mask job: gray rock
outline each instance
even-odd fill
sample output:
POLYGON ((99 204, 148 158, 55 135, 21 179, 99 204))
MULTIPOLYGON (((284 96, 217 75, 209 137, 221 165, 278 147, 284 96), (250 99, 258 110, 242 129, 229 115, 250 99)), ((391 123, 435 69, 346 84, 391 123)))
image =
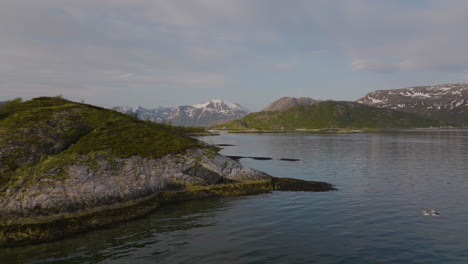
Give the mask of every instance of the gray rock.
POLYGON ((156 159, 135 156, 130 158, 116 158, 111 162, 105 157, 96 157, 97 166, 91 167, 87 162, 78 162, 86 157, 78 158, 76 164, 69 165, 64 168, 68 176, 64 179, 57 179, 56 171, 43 176, 25 188, 9 188, 0 199, 0 213, 2 217, 10 219, 14 218, 72 212, 129 201, 172 188, 176 186, 217 184, 238 181, 267 179, 271 177, 262 172, 242 166, 240 163, 224 156, 212 153, 205 149, 190 149, 185 154, 169 155, 156 159))

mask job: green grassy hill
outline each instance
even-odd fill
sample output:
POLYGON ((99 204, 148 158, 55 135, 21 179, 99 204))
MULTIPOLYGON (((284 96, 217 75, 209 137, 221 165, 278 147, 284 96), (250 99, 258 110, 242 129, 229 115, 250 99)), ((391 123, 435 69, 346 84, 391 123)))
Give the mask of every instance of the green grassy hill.
POLYGON ((68 162, 76 162, 77 155, 86 155, 87 159, 82 161, 92 163, 94 155, 104 155, 109 158, 138 156, 155 158, 171 153, 179 153, 189 148, 199 146, 196 140, 183 134, 198 131, 199 129, 176 127, 140 120, 121 113, 90 105, 73 102, 57 97, 42 97, 23 102, 19 99, 12 100, 0 106, 0 194, 8 184, 17 184, 22 181, 29 181, 34 179, 35 175, 46 175, 53 170, 59 170, 68 162))
POLYGON ((239 120, 237 120, 218 126, 218 128, 225 127, 232 129, 261 129, 265 130, 272 129, 311 129, 334 128, 360 129, 365 128, 387 128, 410 127, 420 127, 439 126, 439 122, 421 117, 411 114, 393 110, 373 107, 352 102, 325 101, 309 106, 298 106, 285 111, 263 112, 252 113, 239 120))

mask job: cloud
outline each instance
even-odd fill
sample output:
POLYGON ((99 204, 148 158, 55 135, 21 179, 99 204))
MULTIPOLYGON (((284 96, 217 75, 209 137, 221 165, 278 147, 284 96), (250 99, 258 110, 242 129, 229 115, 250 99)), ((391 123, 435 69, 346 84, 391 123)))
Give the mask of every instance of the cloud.
POLYGON ((353 69, 383 72, 406 71, 440 71, 445 72, 462 71, 468 69, 468 35, 466 31, 468 24, 468 17, 465 12, 468 8, 468 1, 456 0, 439 1, 435 0, 421 1, 413 5, 400 1, 381 1, 357 0, 355 1, 330 1, 322 4, 322 8, 314 12, 316 18, 336 40, 336 45, 350 57, 353 69))
POLYGON ((227 88, 237 84, 239 72, 272 71, 291 69, 325 51, 327 59, 335 55, 341 61, 349 61, 349 69, 390 73, 402 71, 431 71, 464 72, 468 69, 468 36, 465 32, 468 25, 468 17, 464 14, 468 7, 468 2, 461 0, 428 0, 409 5, 409 1, 382 1, 360 0, 351 1, 303 0, 195 0, 191 1, 177 0, 166 1, 160 0, 44 0, 38 1, 16 0, 0 2, 0 87, 2 96, 22 96, 54 93, 72 96, 94 97, 111 91, 149 89, 166 92, 174 90, 183 91, 208 88, 227 88))
POLYGON ((367 60, 357 59, 352 62, 352 70, 366 70, 384 73, 389 73, 397 71, 409 71, 417 69, 417 66, 411 61, 405 60, 407 61, 395 62, 393 63, 391 62, 375 60, 367 60))
POLYGON ((97 95, 104 90, 95 87, 120 87, 124 89, 151 87, 162 90, 166 89, 220 87, 226 86, 232 80, 227 76, 240 65, 248 52, 228 41, 216 41, 216 35, 209 34, 203 26, 215 18, 207 18, 201 13, 188 14, 183 2, 169 6, 166 1, 99 1, 59 1, 45 0, 40 2, 20 1, 0 3, 0 61, 0 75, 2 96, 31 95, 55 93, 66 93, 72 96, 97 95), (176 20, 177 16, 185 16, 202 21, 198 25, 192 21, 176 20), (179 5, 185 8, 179 10, 179 5))

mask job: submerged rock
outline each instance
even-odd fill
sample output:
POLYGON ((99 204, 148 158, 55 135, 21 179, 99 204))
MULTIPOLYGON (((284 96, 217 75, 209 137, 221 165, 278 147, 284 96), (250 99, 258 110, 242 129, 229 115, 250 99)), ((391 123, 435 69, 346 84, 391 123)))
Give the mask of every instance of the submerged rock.
POLYGON ((332 184, 327 183, 323 182, 309 181, 291 178, 280 178, 272 177, 272 185, 274 190, 289 191, 308 191, 321 192, 325 191, 336 190, 332 184))

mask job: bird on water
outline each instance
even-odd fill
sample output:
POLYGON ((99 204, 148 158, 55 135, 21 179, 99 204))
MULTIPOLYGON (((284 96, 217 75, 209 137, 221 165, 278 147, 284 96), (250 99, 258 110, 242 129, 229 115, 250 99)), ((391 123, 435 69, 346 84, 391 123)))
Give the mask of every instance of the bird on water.
POLYGON ((438 212, 434 209, 426 209, 422 208, 422 214, 425 216, 438 216, 441 214, 438 212))

